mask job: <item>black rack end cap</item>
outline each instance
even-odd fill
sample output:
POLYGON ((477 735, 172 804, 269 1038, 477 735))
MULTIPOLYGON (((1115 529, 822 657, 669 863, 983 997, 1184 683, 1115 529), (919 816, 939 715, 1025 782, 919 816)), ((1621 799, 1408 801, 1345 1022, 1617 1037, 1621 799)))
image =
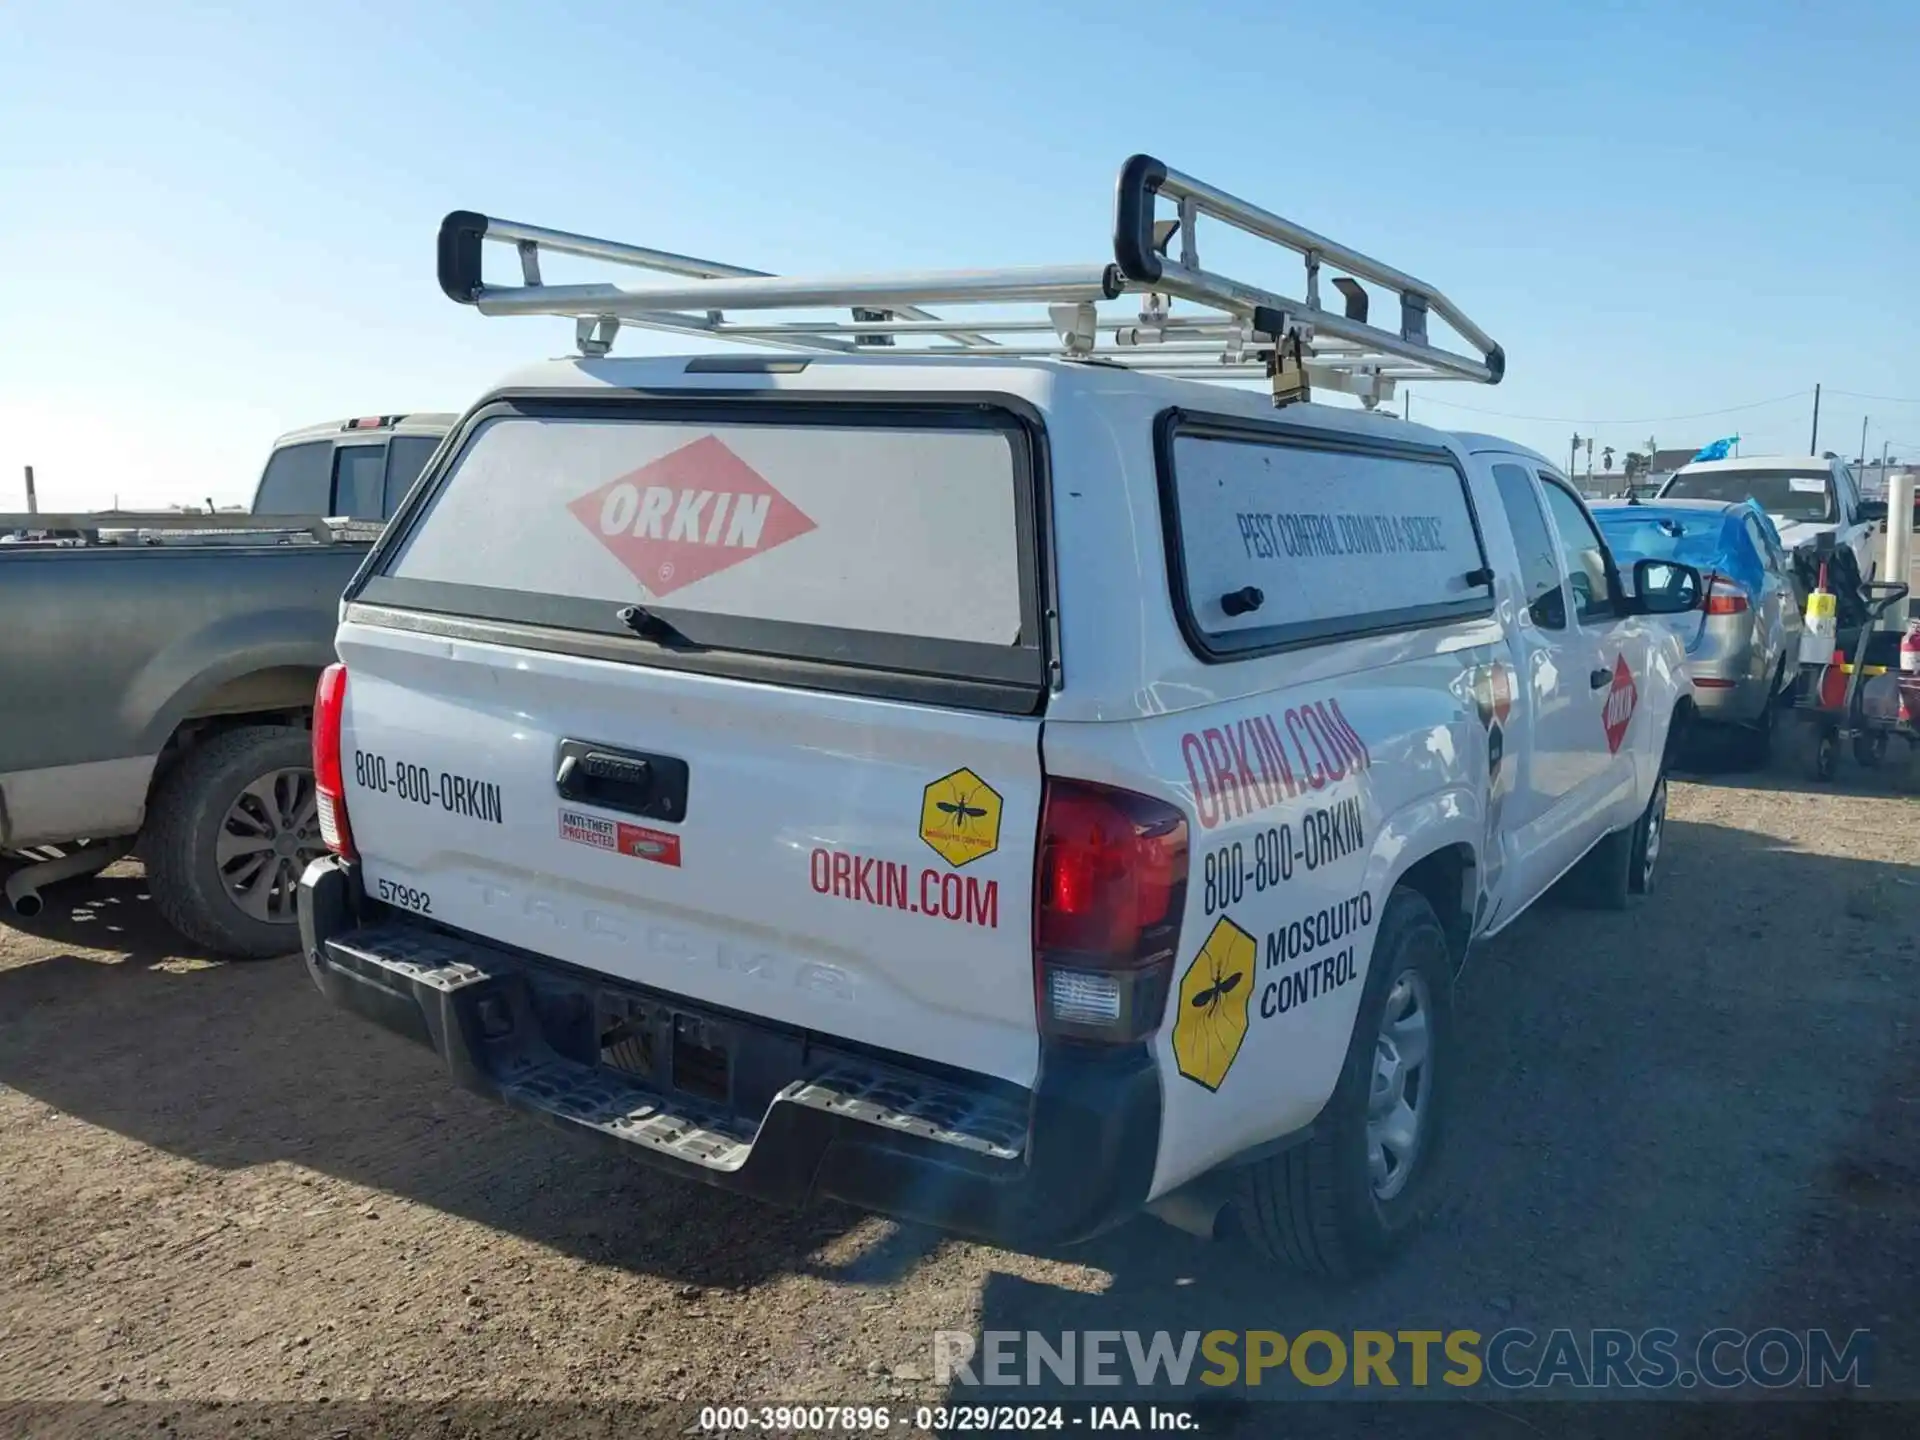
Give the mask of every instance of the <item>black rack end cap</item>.
POLYGON ((1504 376, 1506 365, 1506 360, 1503 347, 1495 343, 1486 355, 1485 362, 1490 372, 1490 383, 1497 384, 1501 382, 1504 376))
POLYGON ((1134 154, 1122 165, 1116 185, 1114 236, 1115 260, 1122 274, 1132 281, 1148 284, 1158 283, 1162 273, 1161 261, 1154 245, 1155 202, 1160 187, 1165 181, 1167 168, 1161 161, 1144 154, 1134 154))
POLYGON ((488 227, 487 217, 471 211, 453 211, 441 221, 437 246, 437 272, 440 285, 444 293, 457 303, 472 304, 482 284, 481 244, 488 227))

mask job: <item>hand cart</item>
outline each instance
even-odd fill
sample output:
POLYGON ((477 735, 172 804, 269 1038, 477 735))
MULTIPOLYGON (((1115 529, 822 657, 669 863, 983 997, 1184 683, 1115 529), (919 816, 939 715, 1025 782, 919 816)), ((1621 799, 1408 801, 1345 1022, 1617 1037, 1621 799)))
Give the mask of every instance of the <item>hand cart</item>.
MULTIPOLYGON (((1842 648, 1827 663, 1803 665, 1793 715, 1813 729, 1811 769, 1816 780, 1830 781, 1835 775, 1843 743, 1850 742, 1855 761, 1866 768, 1878 768, 1886 758, 1891 738, 1900 738, 1912 749, 1920 749, 1920 688, 1903 684, 1893 665, 1873 663, 1872 649, 1880 620, 1909 594, 1906 583, 1868 580, 1860 586, 1868 614, 1857 632, 1850 657, 1842 648)), ((1889 643, 1897 648, 1898 636, 1885 631, 1889 643)))

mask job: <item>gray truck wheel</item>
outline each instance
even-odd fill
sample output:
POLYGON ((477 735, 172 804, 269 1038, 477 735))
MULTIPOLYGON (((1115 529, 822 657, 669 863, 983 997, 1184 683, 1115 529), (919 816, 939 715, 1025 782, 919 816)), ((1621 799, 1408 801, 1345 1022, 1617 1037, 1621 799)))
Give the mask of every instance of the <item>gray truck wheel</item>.
POLYGON ((316 820, 309 732, 292 727, 256 726, 231 730, 190 751, 154 790, 139 849, 145 861, 153 900, 167 922, 184 937, 216 953, 235 958, 268 958, 297 949, 297 882, 307 863, 324 852, 316 820))
POLYGON ((1349 1049, 1335 1088, 1308 1141, 1240 1168, 1235 1206, 1242 1230, 1257 1252, 1295 1268, 1341 1278, 1377 1267, 1410 1234, 1425 1210, 1440 1141, 1447 1066, 1452 1062, 1451 970, 1445 934, 1427 899, 1413 890, 1395 889, 1386 901, 1349 1049))

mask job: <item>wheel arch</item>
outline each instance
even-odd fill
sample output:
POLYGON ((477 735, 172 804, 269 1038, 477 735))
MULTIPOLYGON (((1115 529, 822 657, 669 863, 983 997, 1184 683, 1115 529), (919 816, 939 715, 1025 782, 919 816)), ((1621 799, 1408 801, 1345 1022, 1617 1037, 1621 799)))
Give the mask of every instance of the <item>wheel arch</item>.
POLYGON ((1465 962, 1479 896, 1478 853, 1466 840, 1455 840, 1443 844, 1410 863, 1396 875, 1387 887, 1387 895, 1395 888, 1408 888, 1422 895, 1432 907, 1447 939, 1450 963, 1456 974, 1465 962))

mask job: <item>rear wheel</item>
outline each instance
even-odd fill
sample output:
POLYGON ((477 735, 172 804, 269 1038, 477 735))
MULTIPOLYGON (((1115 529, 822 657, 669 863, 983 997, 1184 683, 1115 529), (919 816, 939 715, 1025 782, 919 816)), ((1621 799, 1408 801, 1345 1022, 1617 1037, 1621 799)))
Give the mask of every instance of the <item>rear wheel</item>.
POLYGON ((1664 848, 1668 794, 1667 780, 1664 770, 1658 777, 1646 807, 1631 826, 1608 834, 1590 850, 1566 878, 1568 898, 1590 909, 1620 911, 1630 908, 1638 897, 1651 893, 1657 883, 1658 867, 1664 848))
POLYGON ((1883 731, 1867 731, 1856 733, 1853 739, 1853 751, 1856 761, 1864 768, 1877 768, 1884 763, 1888 747, 1887 734, 1883 731))
POLYGON ((286 954, 297 948, 297 883, 307 863, 324 852, 318 829, 309 733, 298 728, 257 726, 231 730, 190 751, 158 785, 149 801, 149 820, 140 844, 155 904, 169 924, 183 936, 213 952, 237 958, 262 958, 286 954))
POLYGON ((1749 768, 1764 768, 1771 762, 1774 746, 1777 712, 1782 702, 1782 688, 1785 661, 1783 660, 1760 713, 1752 723, 1737 733, 1735 744, 1737 762, 1749 768))
POLYGON ((1257 1252, 1297 1268, 1337 1276, 1362 1273, 1377 1266, 1405 1240, 1425 1211, 1441 1135, 1446 1069, 1451 1060, 1451 972, 1444 932, 1427 899, 1413 890, 1395 889, 1385 905, 1363 994, 1342 1072, 1309 1140, 1281 1154, 1241 1167, 1235 1206, 1242 1229, 1257 1252))

